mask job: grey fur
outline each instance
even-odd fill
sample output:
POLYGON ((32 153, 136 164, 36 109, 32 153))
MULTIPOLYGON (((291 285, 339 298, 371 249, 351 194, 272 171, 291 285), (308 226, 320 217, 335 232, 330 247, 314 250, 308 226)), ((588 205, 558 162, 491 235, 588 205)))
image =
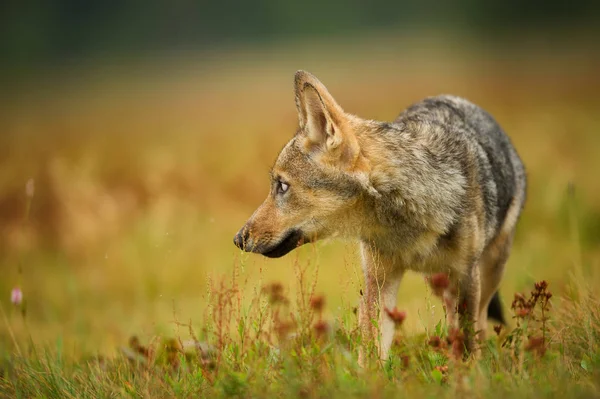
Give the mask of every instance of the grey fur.
POLYGON ((462 98, 446 95, 428 98, 409 107, 391 123, 365 120, 344 112, 321 82, 307 72, 298 71, 294 83, 300 126, 298 132, 282 150, 272 170, 271 193, 233 240, 241 249, 271 256, 282 256, 301 243, 338 235, 360 241, 365 275, 365 294, 361 301, 360 322, 363 334, 372 334, 372 319, 379 318, 380 333, 379 352, 385 359, 389 349, 393 328, 383 309, 395 306, 397 290, 404 271, 413 270, 428 273, 447 273, 452 284, 445 294, 449 323, 454 323, 454 313, 458 315, 466 335, 466 348, 473 353, 477 351, 474 330, 483 338, 485 334, 488 306, 494 297, 494 313, 498 313, 499 300, 496 293, 511 246, 516 223, 525 201, 526 180, 524 167, 510 140, 498 124, 486 111, 462 98), (279 188, 282 181, 290 188, 284 194, 279 188))

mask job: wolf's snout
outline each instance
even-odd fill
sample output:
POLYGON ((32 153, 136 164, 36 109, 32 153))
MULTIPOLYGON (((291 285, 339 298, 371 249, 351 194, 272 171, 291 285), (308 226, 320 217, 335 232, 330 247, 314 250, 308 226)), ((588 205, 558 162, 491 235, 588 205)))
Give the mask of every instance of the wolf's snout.
POLYGON ((249 230, 246 225, 240 229, 240 230, 234 237, 233 241, 236 246, 241 249, 244 250, 249 247, 249 241, 250 239, 249 234, 249 230))

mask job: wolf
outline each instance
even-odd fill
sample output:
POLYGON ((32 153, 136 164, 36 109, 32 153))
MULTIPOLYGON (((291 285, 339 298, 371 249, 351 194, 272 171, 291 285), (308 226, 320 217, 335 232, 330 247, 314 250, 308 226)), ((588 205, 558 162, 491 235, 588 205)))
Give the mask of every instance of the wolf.
MULTIPOLYGON (((429 97, 407 108, 392 123, 363 119, 344 111, 321 82, 309 72, 299 71, 295 73, 294 86, 299 125, 294 137, 283 148, 270 172, 270 190, 266 199, 234 237, 234 244, 242 250, 274 258, 283 256, 303 244, 334 237, 359 241, 364 275, 364 285, 359 307, 359 322, 363 340, 375 340, 380 358, 387 359, 394 333, 394 324, 384 310, 395 307, 400 282, 407 269, 427 274, 444 273, 450 283, 444 294, 449 303, 448 322, 463 330, 465 354, 477 356, 478 341, 485 338, 488 315, 504 322, 498 291, 526 194, 526 176, 523 164, 509 138, 489 113, 465 99, 449 95, 429 97)), ((360 353, 359 361, 364 363, 364 354, 360 353)))

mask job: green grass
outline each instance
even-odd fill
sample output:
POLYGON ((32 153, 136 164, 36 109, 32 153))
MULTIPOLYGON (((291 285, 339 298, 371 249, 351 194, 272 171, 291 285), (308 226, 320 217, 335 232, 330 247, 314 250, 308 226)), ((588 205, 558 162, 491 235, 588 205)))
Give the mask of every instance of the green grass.
MULTIPOLYGON (((597 292, 600 285, 600 156, 598 83, 588 57, 519 53, 519 58, 492 57, 489 51, 449 57, 447 53, 405 53, 391 56, 386 48, 361 44, 361 59, 347 54, 305 48, 298 54, 274 49, 270 61, 254 61, 249 52, 194 72, 194 66, 167 67, 168 74, 92 75, 75 83, 50 84, 5 100, 0 115, 0 396, 15 397, 213 396, 306 397, 335 396, 513 397, 598 396, 600 376, 600 321, 597 292), (529 181, 528 199, 500 290, 507 313, 515 291, 529 293, 536 281, 547 280, 552 294, 544 356, 525 350, 530 334, 539 335, 539 325, 532 323, 518 346, 501 347, 507 335, 496 336, 491 329, 480 361, 464 363, 453 358, 450 350, 436 350, 428 344, 431 335, 444 335, 442 303, 429 292, 422 276, 409 273, 401 285, 398 307, 407 313, 391 363, 357 367, 359 340, 354 312, 362 283, 362 272, 354 243, 326 242, 302 248, 282 259, 271 260, 239 252, 232 244, 233 235, 267 193, 267 172, 279 149, 293 134, 296 122, 291 83, 294 70, 301 67, 316 73, 348 111, 371 118, 392 120, 403 107, 430 94, 449 93, 461 94, 488 109, 509 133, 527 166, 529 181), (290 305, 271 305, 262 288, 278 281, 290 305), (129 343, 133 336, 154 353, 148 357, 134 355, 129 343), (312 296, 323 296, 327 302, 322 315, 309 309, 312 296), (23 291, 25 303, 18 307, 10 303, 10 291, 18 285, 23 291), (25 183, 33 177, 36 191, 30 202, 25 194, 25 183), (283 327, 293 320, 292 339, 279 339, 283 327), (328 333, 318 338, 314 327, 321 316, 328 333), (196 341, 213 348, 210 355, 193 350, 196 341)), ((515 319, 504 334, 519 330, 515 319)))
POLYGON ((250 297, 243 296, 244 273, 238 265, 233 276, 211 283, 207 315, 198 328, 173 316, 178 333, 168 337, 157 335, 147 342, 139 342, 137 336, 121 347, 118 355, 109 358, 99 355, 76 359, 65 359, 63 344, 60 338, 53 346, 39 347, 33 343, 15 344, 14 353, 4 355, 0 393, 8 397, 195 397, 199 396, 270 397, 387 397, 423 395, 430 397, 453 397, 457 395, 473 397, 590 397, 600 395, 600 302, 586 295, 578 299, 552 298, 542 318, 540 303, 525 318, 514 318, 515 328, 500 333, 482 344, 482 357, 478 360, 463 361, 460 341, 446 343, 449 334, 441 321, 421 334, 410 334, 400 325, 397 329, 393 352, 388 362, 382 363, 371 356, 369 365, 361 369, 357 362, 358 347, 363 346, 373 354, 373 342, 362 342, 357 330, 356 317, 350 309, 344 309, 329 319, 311 299, 316 298, 314 282, 308 268, 297 260, 294 293, 279 284, 268 284, 250 297), (531 346, 535 339, 544 336, 544 343, 531 346), (432 337, 438 337, 438 344, 432 344, 432 337))

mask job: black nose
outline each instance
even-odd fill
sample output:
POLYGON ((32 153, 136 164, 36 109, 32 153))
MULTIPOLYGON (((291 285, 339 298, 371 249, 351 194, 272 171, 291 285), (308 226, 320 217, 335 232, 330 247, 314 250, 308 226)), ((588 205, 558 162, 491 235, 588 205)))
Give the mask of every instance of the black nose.
POLYGON ((249 236, 248 229, 244 226, 235 236, 233 240, 234 244, 239 248, 243 250, 247 241, 249 236))

